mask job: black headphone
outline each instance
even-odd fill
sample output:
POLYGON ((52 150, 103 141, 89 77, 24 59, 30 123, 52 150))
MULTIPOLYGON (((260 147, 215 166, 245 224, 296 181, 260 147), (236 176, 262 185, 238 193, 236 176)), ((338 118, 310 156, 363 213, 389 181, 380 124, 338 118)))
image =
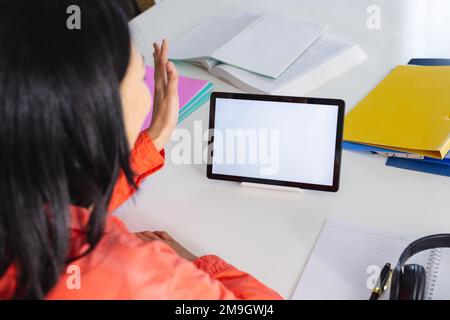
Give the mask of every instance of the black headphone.
POLYGON ((424 300, 426 284, 426 271, 423 266, 416 264, 405 264, 409 258, 418 253, 427 250, 437 248, 450 248, 450 234, 437 234, 421 238, 411 243, 402 253, 395 268, 392 272, 392 276, 390 290, 390 300, 424 300))

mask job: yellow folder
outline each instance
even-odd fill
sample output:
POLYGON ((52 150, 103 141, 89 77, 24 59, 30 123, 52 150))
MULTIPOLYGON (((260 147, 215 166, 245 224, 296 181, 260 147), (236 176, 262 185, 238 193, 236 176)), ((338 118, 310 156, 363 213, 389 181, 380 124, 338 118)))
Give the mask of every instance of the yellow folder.
POLYGON ((444 158, 450 148, 450 66, 398 66, 350 112, 345 117, 344 140, 385 148, 413 153, 440 159, 444 158))

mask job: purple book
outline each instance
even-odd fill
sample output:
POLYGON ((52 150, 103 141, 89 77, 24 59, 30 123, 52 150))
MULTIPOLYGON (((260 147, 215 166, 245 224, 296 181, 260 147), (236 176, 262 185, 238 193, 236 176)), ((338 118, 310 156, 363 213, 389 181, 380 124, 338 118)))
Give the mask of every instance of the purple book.
MULTIPOLYGON (((196 79, 180 76, 179 79, 178 92, 179 90, 179 97, 180 111, 195 97, 208 85, 208 81, 196 79)), ((153 103, 154 91, 154 68, 146 66, 146 79, 145 81, 151 92, 153 103)), ((152 115, 153 106, 152 105, 142 127, 143 130, 149 127, 151 121, 152 115)))

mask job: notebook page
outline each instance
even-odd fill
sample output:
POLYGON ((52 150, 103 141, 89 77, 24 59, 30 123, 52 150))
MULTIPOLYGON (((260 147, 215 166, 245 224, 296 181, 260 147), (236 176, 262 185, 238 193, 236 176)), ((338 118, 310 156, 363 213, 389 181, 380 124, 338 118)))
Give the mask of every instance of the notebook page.
MULTIPOLYGON (((379 266, 378 272, 389 261, 394 268, 400 255, 410 242, 414 241, 418 237, 407 235, 402 235, 378 230, 374 228, 359 226, 344 222, 329 220, 325 224, 303 273, 292 299, 356 299, 367 300, 370 295, 370 289, 378 277, 369 266, 379 266)), ((429 254, 424 252, 410 259, 413 262, 426 266, 428 262, 429 254)), ((389 297, 387 292, 383 298, 389 297)))
POLYGON ((304 75, 313 69, 323 64, 344 51, 350 49, 352 45, 338 40, 329 34, 326 34, 319 39, 284 72, 276 79, 263 76, 235 67, 228 65, 222 64, 216 67, 216 73, 226 79, 228 75, 236 79, 261 92, 271 93, 281 88, 304 75))
POLYGON ((427 294, 429 299, 436 300, 445 300, 450 299, 450 249, 446 248, 441 248, 443 249, 439 249, 439 254, 435 260, 437 260, 435 264, 436 266, 435 273, 430 276, 430 283, 428 286, 427 294))
POLYGON ((267 14, 251 27, 218 51, 212 57, 223 62, 255 73, 273 78, 277 78, 326 31, 327 27, 308 23, 295 19, 272 15, 267 14))
POLYGON ((212 17, 201 23, 185 34, 171 45, 169 52, 169 58, 175 60, 182 60, 203 57, 210 57, 219 49, 225 45, 235 37, 253 24, 265 14, 244 14, 226 17, 212 17))

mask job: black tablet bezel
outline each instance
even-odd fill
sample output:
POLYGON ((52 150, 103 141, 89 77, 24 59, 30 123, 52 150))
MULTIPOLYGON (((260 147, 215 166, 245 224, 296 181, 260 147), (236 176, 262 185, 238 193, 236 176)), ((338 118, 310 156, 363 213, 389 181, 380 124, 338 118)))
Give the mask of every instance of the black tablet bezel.
POLYGON ((345 108, 345 104, 344 100, 321 98, 267 95, 238 93, 212 92, 210 100, 209 129, 209 136, 208 147, 213 148, 214 138, 212 134, 215 127, 215 118, 216 98, 248 100, 268 101, 294 103, 330 105, 338 107, 338 113, 334 167, 333 178, 333 182, 332 186, 296 182, 237 176, 218 174, 214 174, 212 171, 213 150, 211 148, 208 153, 207 176, 209 179, 241 182, 245 182, 274 185, 299 188, 304 189, 316 190, 332 192, 337 192, 339 188, 341 166, 342 148, 343 131, 345 108))

